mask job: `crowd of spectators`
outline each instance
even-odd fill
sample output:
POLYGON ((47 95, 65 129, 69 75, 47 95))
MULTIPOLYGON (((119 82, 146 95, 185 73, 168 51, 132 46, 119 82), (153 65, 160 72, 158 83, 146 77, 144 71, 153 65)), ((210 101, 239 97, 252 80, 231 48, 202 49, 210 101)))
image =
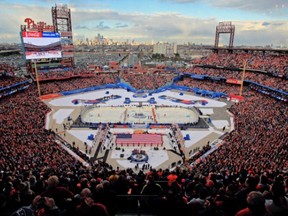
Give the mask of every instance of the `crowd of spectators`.
MULTIPOLYGON (((1 158, 0 169, 3 171, 16 172, 14 171, 21 172, 26 169, 42 169, 46 166, 49 167, 48 164, 58 167, 64 166, 70 163, 72 158, 66 162, 63 162, 61 154, 67 155, 63 151, 54 144, 54 140, 50 132, 44 129, 45 119, 45 115, 50 109, 37 98, 37 92, 35 87, 31 87, 26 90, 17 94, 13 95, 6 99, 0 101, 1 105, 0 115, 1 117, 0 125, 1 125, 0 129, 1 139, 0 138, 1 158)), ((66 157, 68 160, 69 156, 66 157)))
POLYGON ((261 94, 247 90, 245 93, 245 102, 233 105, 229 111, 235 115, 235 130, 225 137, 226 144, 221 146, 217 152, 206 158, 202 167, 200 164, 199 170, 207 172, 220 169, 225 169, 230 172, 236 173, 242 170, 249 170, 255 173, 266 171, 287 171, 287 167, 288 163, 287 158, 288 153, 286 148, 288 143, 287 130, 288 126, 287 121, 288 108, 284 102, 280 102, 261 94))
POLYGON ((232 68, 243 68, 245 60, 247 63, 246 68, 249 69, 260 70, 280 76, 288 76, 288 55, 279 55, 267 53, 266 54, 256 53, 232 53, 234 54, 226 53, 215 54, 211 54, 206 57, 192 61, 195 64, 221 66, 232 68))
POLYGON ((22 56, 17 54, 17 55, 0 56, 0 71, 2 70, 6 71, 6 72, 14 75, 16 71, 17 73, 24 65, 24 63, 22 57, 22 56))
MULTIPOLYGON (((247 80, 255 82, 261 84, 265 86, 271 87, 279 90, 288 91, 288 89, 287 80, 284 79, 280 77, 273 77, 263 73, 261 73, 246 71, 245 74, 244 80, 247 80)), ((179 72, 197 74, 202 75, 206 75, 214 77, 222 77, 228 79, 233 79, 242 80, 242 77, 243 71, 234 70, 216 69, 209 68, 195 67, 190 67, 192 68, 183 69, 179 69, 179 72)))
POLYGON ((114 73, 100 73, 90 77, 82 77, 69 79, 64 81, 65 80, 54 81, 48 82, 44 82, 40 84, 41 92, 41 94, 47 94, 58 93, 62 91, 67 91, 76 89, 80 88, 84 88, 101 85, 116 83, 118 79, 118 75, 114 73))
MULTIPOLYGON (((13 216, 24 215, 106 215, 114 216, 119 209, 132 210, 138 208, 137 195, 152 196, 148 199, 140 199, 141 210, 148 210, 157 215, 170 215, 174 214, 189 215, 287 215, 288 207, 288 158, 287 137, 288 123, 288 108, 286 103, 277 100, 245 88, 243 93, 245 98, 243 102, 232 105, 229 110, 234 116, 235 130, 224 137, 224 143, 215 151, 197 163, 187 164, 183 167, 177 167, 174 171, 150 168, 145 174, 142 170, 122 169, 100 162, 91 164, 88 168, 83 166, 65 151, 55 140, 55 134, 48 130, 44 129, 45 114, 49 111, 48 107, 37 98, 37 86, 33 85, 26 90, 10 96, 0 101, 0 215, 7 216, 14 212, 13 216)), ((93 77, 45 82, 41 84, 42 94, 47 94, 104 84, 115 83, 118 78, 118 74, 106 73, 93 77)), ((122 74, 122 78, 136 88, 141 89, 155 89, 173 80, 173 75, 157 74, 150 73, 132 76, 128 74, 122 74)), ((226 85, 219 82, 203 81, 186 78, 176 84, 227 93, 236 93, 240 90, 238 85, 226 85)), ((225 73, 216 72, 213 76, 221 76, 225 73)))
POLYGON ((0 76, 5 75, 14 75, 14 73, 17 69, 16 67, 10 64, 4 63, 0 63, 0 76))
POLYGON ((7 87, 14 84, 27 80, 27 78, 18 77, 12 76, 3 75, 2 77, 1 75, 0 82, 0 89, 5 88, 3 87, 7 87))
MULTIPOLYGON (((85 68, 78 68, 62 67, 64 68, 46 69, 42 70, 38 69, 38 77, 39 81, 42 81, 67 79, 75 77, 84 77, 91 76, 95 75, 95 73, 85 68)), ((36 79, 36 74, 34 69, 31 75, 34 77, 35 81, 36 79)))
POLYGON ((173 79, 176 75, 169 73, 165 73, 165 71, 160 73, 154 72, 137 73, 129 72, 122 72, 121 74, 121 78, 126 82, 130 83, 134 88, 144 90, 153 90, 163 86, 164 85, 168 83, 172 83, 173 79))
POLYGON ((184 86, 203 89, 203 90, 214 91, 222 92, 228 94, 239 94, 240 88, 240 86, 228 84, 224 85, 221 85, 221 82, 217 81, 205 80, 197 80, 189 78, 185 78, 181 81, 179 81, 175 84, 182 86, 184 86))
POLYGON ((24 77, 18 77, 13 75, 15 74, 10 71, 14 71, 14 68, 12 66, 8 65, 2 65, 4 64, 0 65, 0 98, 1 98, 14 93, 22 89, 27 88, 27 86, 29 86, 32 81, 24 77), (1 71, 2 69, 2 73, 1 71))

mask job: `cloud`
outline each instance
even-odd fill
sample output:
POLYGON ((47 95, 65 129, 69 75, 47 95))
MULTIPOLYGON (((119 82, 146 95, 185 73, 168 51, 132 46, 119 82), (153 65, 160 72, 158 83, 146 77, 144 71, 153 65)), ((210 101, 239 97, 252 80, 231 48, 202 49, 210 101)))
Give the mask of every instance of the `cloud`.
MULTIPOLYGON (((107 10, 99 10, 83 11, 77 10, 73 16, 73 17, 77 17, 77 23, 90 23, 94 20, 104 20, 109 23, 114 23, 113 26, 109 24, 109 32, 106 32, 104 36, 109 38, 110 34, 114 39, 126 37, 126 39, 153 40, 163 40, 170 41, 184 37, 180 40, 184 41, 184 38, 189 39, 189 28, 186 28, 194 21, 191 18, 180 15, 182 14, 172 13, 157 13, 150 15, 138 13, 130 13, 132 14, 124 13, 120 13, 115 11, 107 10)), ((108 26, 103 23, 98 24, 98 30, 107 30, 102 27, 104 26, 108 26)))
POLYGON ((116 26, 114 27, 119 28, 127 28, 129 26, 126 24, 117 23, 115 24, 116 26))
POLYGON ((259 21, 255 22, 256 21, 251 22, 247 21, 239 21, 234 23, 236 27, 235 40, 234 39, 235 44, 240 45, 267 45, 271 44, 278 45, 283 45, 287 46, 288 44, 287 31, 288 26, 288 22, 282 22, 280 26, 280 23, 276 21, 269 21, 270 25, 263 25, 264 22, 259 21))
POLYGON ((102 21, 100 21, 96 26, 95 28, 99 30, 111 29, 109 28, 111 27, 104 25, 104 22, 102 21))
POLYGON ((89 29, 87 26, 83 25, 77 25, 73 28, 76 29, 89 29))
MULTIPOLYGON (((207 44, 214 44, 215 36, 215 28, 220 21, 216 18, 199 18, 174 12, 144 14, 146 13, 126 13, 113 10, 109 10, 74 8, 72 12, 72 25, 74 38, 92 38, 98 33, 107 38, 123 41, 128 39, 138 41, 164 41, 181 43, 188 42, 207 44)), ((235 35, 234 45, 247 45, 286 44, 288 45, 287 39, 288 20, 284 20, 232 21, 236 28, 235 35)), ((0 31, 0 42, 20 42, 20 38, 19 33, 21 24, 24 24, 24 19, 28 16, 36 21, 44 21, 48 24, 52 24, 51 7, 44 7, 28 6, 20 4, 9 5, 0 3, 1 22, 0 31)), ((225 45, 227 39, 225 35, 221 35, 221 39, 225 45)))
POLYGON ((211 0, 210 4, 214 5, 213 6, 229 8, 236 9, 253 11, 258 12, 273 13, 278 12, 278 13, 282 11, 283 10, 287 9, 288 5, 288 4, 287 0, 272 0, 274 1, 268 0, 252 0, 254 1, 246 0, 221 0, 213 1, 211 0))
POLYGON ((183 3, 192 3, 200 1, 198 0, 160 0, 164 2, 168 2, 183 3))
POLYGON ((251 45, 250 42, 252 40, 256 42, 252 44, 255 45, 271 45, 269 44, 279 45, 283 46, 283 45, 287 46, 288 44, 288 40, 286 36, 285 32, 279 32, 277 33, 277 37, 275 37, 274 32, 269 31, 265 30, 249 30, 245 31, 239 32, 235 38, 235 44, 240 45, 251 45), (274 38, 273 39, 273 40, 270 39, 274 38))
POLYGON ((285 25, 285 22, 277 22, 277 21, 273 23, 270 23, 275 26, 281 26, 285 25))
POLYGON ((19 34, 20 30, 20 25, 24 25, 24 19, 28 17, 33 19, 36 22, 43 21, 47 23, 48 24, 52 24, 52 20, 51 16, 46 16, 48 15, 46 14, 50 14, 51 8, 49 7, 31 6, 20 4, 12 4, 2 3, 0 2, 1 25, 0 30, 0 42, 20 42, 20 38, 19 34), (47 11, 47 13, 43 13, 43 11, 47 11))
POLYGON ((286 16, 287 18, 288 6, 288 1, 286 0, 159 0, 161 1, 168 2, 181 3, 179 4, 190 3, 201 3, 206 4, 210 6, 221 8, 228 8, 241 10, 246 11, 251 11, 265 13, 274 16, 279 16, 277 17, 286 16))

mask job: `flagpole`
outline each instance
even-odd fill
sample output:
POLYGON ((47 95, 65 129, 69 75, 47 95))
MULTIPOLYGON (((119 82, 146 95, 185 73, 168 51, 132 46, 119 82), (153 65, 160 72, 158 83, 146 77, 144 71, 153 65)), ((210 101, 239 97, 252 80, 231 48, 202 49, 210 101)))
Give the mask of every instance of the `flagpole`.
POLYGON ((37 65, 37 61, 34 61, 35 71, 36 75, 36 79, 38 92, 39 98, 41 95, 40 86, 38 72, 37 65))
POLYGON ((239 95, 242 96, 243 89, 243 85, 244 81, 246 68, 247 62, 247 60, 244 60, 244 63, 242 76, 241 85, 239 95))

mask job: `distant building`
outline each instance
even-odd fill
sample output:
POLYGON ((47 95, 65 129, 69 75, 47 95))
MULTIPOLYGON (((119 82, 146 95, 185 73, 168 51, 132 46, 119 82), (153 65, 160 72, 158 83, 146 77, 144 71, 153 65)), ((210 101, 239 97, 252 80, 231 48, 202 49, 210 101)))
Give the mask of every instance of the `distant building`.
POLYGON ((177 54, 177 44, 173 43, 172 44, 170 43, 164 42, 166 43, 159 43, 159 42, 153 45, 153 54, 159 53, 157 54, 162 54, 166 57, 173 57, 176 52, 177 54))

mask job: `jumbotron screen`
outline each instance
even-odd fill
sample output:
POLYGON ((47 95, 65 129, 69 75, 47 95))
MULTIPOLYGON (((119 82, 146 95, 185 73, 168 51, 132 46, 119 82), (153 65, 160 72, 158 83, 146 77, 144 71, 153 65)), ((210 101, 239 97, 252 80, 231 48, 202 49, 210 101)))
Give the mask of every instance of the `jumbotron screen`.
POLYGON ((56 32, 22 32, 23 43, 25 51, 25 55, 26 59, 36 59, 55 58, 61 58, 61 41, 60 34, 56 32))

